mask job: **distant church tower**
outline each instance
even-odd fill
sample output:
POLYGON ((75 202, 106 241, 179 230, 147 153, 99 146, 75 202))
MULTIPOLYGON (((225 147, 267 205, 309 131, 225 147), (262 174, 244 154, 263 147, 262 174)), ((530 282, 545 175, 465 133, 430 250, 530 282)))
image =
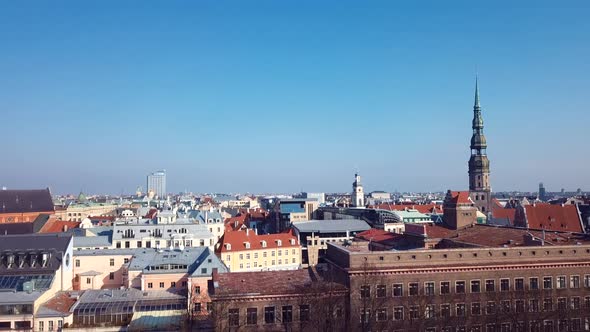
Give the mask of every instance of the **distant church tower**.
POLYGON ((364 192, 363 187, 361 183, 361 179, 360 175, 356 174, 355 175, 355 180, 353 183, 353 189, 351 201, 351 205, 355 207, 363 207, 365 206, 364 197, 364 192))
POLYGON ((491 210, 491 189, 489 176, 490 174, 490 164, 486 152, 487 146, 487 142, 483 132, 484 124, 479 99, 478 81, 476 77, 474 111, 474 116, 472 124, 473 132, 470 145, 471 151, 471 156, 468 164, 469 168, 469 186, 471 199, 475 202, 475 206, 483 213, 488 214, 491 210))

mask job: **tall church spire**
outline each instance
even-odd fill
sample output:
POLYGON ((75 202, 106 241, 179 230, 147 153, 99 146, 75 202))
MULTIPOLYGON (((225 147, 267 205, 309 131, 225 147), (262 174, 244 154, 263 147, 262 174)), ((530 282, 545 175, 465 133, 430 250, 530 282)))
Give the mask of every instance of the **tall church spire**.
POLYGON ((490 172, 489 165, 489 161, 487 155, 487 141, 484 132, 484 123, 482 114, 482 110, 480 106, 478 80, 476 75, 475 90, 475 98, 473 110, 473 115, 472 126, 473 132, 470 143, 471 152, 471 156, 468 164, 469 168, 469 182, 470 194, 472 198, 479 210, 485 213, 490 212, 491 204, 491 189, 489 176, 490 172))
POLYGON ((478 82, 478 78, 476 74, 475 91, 475 97, 474 108, 480 108, 479 95, 478 82))

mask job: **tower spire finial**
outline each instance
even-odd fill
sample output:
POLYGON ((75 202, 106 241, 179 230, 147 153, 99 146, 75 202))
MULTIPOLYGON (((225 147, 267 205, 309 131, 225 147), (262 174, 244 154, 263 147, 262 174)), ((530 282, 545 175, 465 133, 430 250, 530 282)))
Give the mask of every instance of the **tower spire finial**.
POLYGON ((475 98, 474 107, 479 108, 480 106, 479 97, 478 80, 478 75, 476 74, 475 94, 475 98))

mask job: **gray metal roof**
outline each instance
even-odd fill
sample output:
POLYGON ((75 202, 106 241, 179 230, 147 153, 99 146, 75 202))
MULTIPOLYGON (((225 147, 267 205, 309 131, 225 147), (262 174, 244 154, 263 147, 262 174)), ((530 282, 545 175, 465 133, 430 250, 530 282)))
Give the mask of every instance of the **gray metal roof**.
POLYGON ((163 240, 173 237, 175 235, 184 235, 191 236, 194 238, 200 238, 205 239, 214 238, 214 235, 211 233, 206 225, 192 224, 194 223, 184 224, 170 223, 172 224, 150 224, 138 225, 134 224, 128 225, 114 225, 112 241, 139 239, 151 236, 150 232, 154 232, 158 228, 161 232, 163 240), (134 232, 135 236, 134 238, 123 238, 123 236, 127 230, 134 232), (182 232, 184 229, 186 232, 182 232))
POLYGON ((227 269, 217 256, 207 247, 198 247, 194 248, 186 248, 182 251, 178 250, 167 250, 145 249, 140 252, 136 252, 129 264, 128 271, 135 271, 139 270, 145 273, 169 273, 173 271, 188 273, 194 276, 207 275, 211 275, 213 268, 217 268, 219 272, 227 272, 227 269), (168 268, 161 270, 151 270, 151 266, 168 266, 168 268), (179 269, 178 266, 186 266, 186 268, 179 269))
POLYGON ((313 232, 318 233, 334 233, 350 231, 363 231, 367 230, 371 228, 365 221, 356 219, 344 219, 340 220, 316 220, 301 222, 296 222, 291 225, 301 233, 309 233, 313 232))
POLYGON ((92 247, 97 248, 109 247, 113 244, 110 240, 110 236, 74 236, 74 248, 85 247, 92 247))
POLYGON ((150 249, 140 248, 118 248, 116 249, 89 249, 83 250, 85 249, 75 250, 73 253, 74 256, 92 256, 115 255, 133 255, 140 252, 150 249))

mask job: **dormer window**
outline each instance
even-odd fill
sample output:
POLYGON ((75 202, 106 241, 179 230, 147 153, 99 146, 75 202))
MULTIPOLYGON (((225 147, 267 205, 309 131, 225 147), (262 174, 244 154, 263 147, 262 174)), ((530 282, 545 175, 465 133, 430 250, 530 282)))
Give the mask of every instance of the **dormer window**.
POLYGON ((261 241, 261 246, 264 248, 268 247, 267 246, 267 244, 265 240, 261 241))
POLYGON ((231 250, 231 244, 227 243, 225 245, 226 250, 231 250))
POLYGON ((291 245, 295 245, 295 240, 293 239, 290 240, 291 245))
POLYGON ((277 242, 277 246, 280 246, 278 247, 282 246, 282 241, 280 240, 275 241, 277 242))
POLYGON ((248 242, 243 243, 245 244, 245 248, 248 249, 250 249, 250 243, 248 242))

